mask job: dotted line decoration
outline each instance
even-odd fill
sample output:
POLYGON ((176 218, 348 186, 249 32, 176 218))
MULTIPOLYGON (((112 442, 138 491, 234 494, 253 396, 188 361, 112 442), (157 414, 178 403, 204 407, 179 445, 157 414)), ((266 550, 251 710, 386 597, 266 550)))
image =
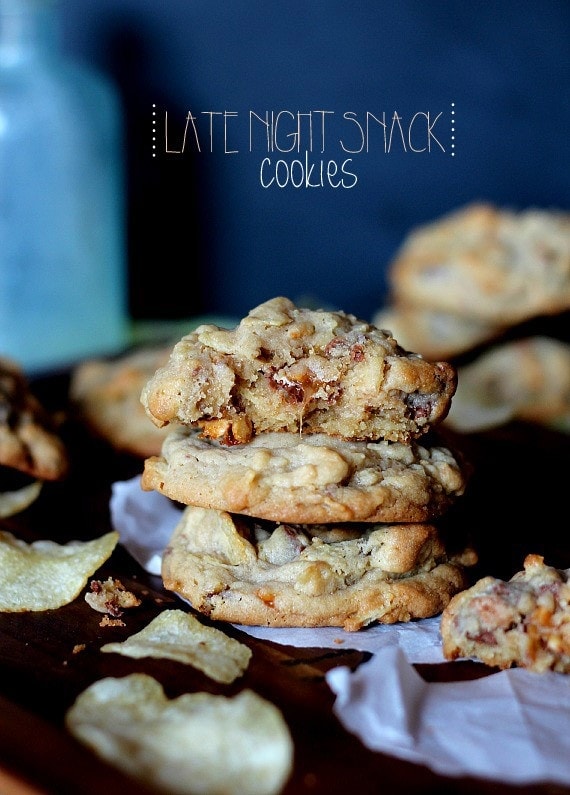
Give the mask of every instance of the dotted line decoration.
POLYGON ((153 106, 152 117, 152 142, 153 140, 152 147, 153 151, 152 156, 156 158, 156 104, 153 103, 152 108, 153 106))
POLYGON ((451 104, 451 156, 455 156, 455 142, 454 144, 455 138, 455 104, 453 101, 451 104))

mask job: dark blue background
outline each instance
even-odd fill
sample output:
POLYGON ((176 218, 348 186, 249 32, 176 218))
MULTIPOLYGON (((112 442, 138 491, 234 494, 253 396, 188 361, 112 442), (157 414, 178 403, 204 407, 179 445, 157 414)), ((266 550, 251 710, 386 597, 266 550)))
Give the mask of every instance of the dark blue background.
MULTIPOLYGON (((387 265, 409 229, 468 202, 486 200, 517 209, 532 206, 570 208, 570 3, 565 0, 506 0, 469 4, 460 0, 294 0, 282 3, 260 0, 62 0, 68 48, 111 75, 122 93, 127 123, 131 311, 134 317, 184 317, 197 312, 217 312, 239 317, 262 300, 278 294, 339 308, 369 318, 385 299, 387 265), (324 110, 333 110, 338 121, 346 111, 402 116, 404 124, 417 112, 443 113, 434 130, 447 152, 435 146, 430 153, 403 152, 400 144, 386 154, 379 136, 367 154, 355 155, 351 167, 359 179, 354 188, 262 188, 258 175, 263 151, 247 152, 247 112, 324 110), (234 111, 240 114, 233 129, 240 137, 240 154, 224 155, 218 138, 214 152, 190 150, 183 156, 165 156, 161 132, 166 109, 177 141, 186 112, 234 111), (151 157, 152 103, 157 105, 159 126, 157 158, 151 157), (455 156, 451 157, 451 102, 456 108, 455 156)), ((323 152, 309 153, 312 160, 345 160, 334 134, 323 152)), ((269 155, 290 161, 297 155, 269 155)))

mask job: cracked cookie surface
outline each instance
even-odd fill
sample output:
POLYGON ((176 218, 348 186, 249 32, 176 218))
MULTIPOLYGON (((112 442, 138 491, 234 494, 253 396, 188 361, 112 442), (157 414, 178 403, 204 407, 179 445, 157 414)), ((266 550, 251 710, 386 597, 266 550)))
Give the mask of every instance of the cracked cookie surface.
POLYGON ((446 417, 457 384, 455 368, 447 362, 428 362, 417 354, 403 350, 389 334, 347 313, 299 308, 286 298, 277 296, 253 309, 233 330, 205 324, 181 339, 173 348, 168 364, 158 370, 146 385, 140 398, 151 420, 159 426, 169 423, 201 426, 203 433, 227 444, 248 442, 254 435, 270 432, 324 433, 349 440, 384 439, 406 443, 420 437, 446 417))

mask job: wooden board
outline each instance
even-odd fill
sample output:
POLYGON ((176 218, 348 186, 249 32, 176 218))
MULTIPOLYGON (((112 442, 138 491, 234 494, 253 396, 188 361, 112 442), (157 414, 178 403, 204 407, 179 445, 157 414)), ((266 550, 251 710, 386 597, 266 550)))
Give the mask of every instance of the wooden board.
MULTIPOLYGON (((5 795, 80 795, 146 793, 143 785, 130 780, 83 748, 64 730, 63 719, 66 710, 81 690, 99 678, 143 671, 160 680, 169 696, 199 690, 229 695, 246 686, 280 706, 295 741, 295 769, 282 795, 334 795, 356 790, 360 794, 497 793, 527 795, 570 793, 570 788, 549 785, 515 788, 500 782, 445 779, 425 768, 367 750, 358 739, 344 730, 332 713, 333 697, 323 676, 334 665, 359 666, 368 655, 350 650, 296 649, 254 639, 224 625, 224 629, 251 647, 253 656, 247 673, 233 685, 219 685, 192 667, 166 660, 135 660, 98 651, 105 642, 123 639, 140 629, 166 606, 190 608, 162 588, 160 578, 146 574, 121 546, 97 573, 97 579, 116 578, 141 598, 142 606, 124 614, 124 627, 100 627, 101 615, 89 607, 82 596, 61 609, 36 613, 0 613, 0 794, 5 795)), ((570 548, 565 507, 569 456, 568 437, 544 429, 516 426, 462 441, 476 468, 468 493, 446 518, 451 530, 471 533, 481 557, 475 576, 490 574, 507 578, 521 568, 525 553, 543 554, 548 565, 570 567, 570 548)), ((68 415, 62 430, 72 455, 72 472, 66 483, 46 485, 38 502, 20 516, 4 521, 0 525, 28 541, 43 537, 58 541, 92 538, 110 530, 109 499, 111 482, 140 473, 143 462, 115 454, 105 443, 94 439, 68 415)), ((460 663, 416 666, 422 676, 430 681, 448 681, 487 675, 491 670, 474 663, 460 663)), ((37 393, 50 407, 67 412, 65 376, 37 382, 37 393)))

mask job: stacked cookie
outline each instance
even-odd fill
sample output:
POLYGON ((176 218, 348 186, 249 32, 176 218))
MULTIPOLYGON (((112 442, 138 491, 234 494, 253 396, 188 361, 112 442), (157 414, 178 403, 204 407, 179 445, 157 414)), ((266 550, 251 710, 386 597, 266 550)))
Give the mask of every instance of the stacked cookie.
POLYGON ((536 208, 516 212, 476 202, 411 231, 388 268, 389 303, 374 315, 374 325, 391 330, 401 344, 433 360, 444 356, 458 367, 459 385, 447 423, 455 430, 469 432, 499 425, 513 418, 570 428, 570 344, 567 321, 570 308, 570 213, 536 208))
POLYGON ((278 626, 341 626, 352 631, 376 621, 388 623, 435 615, 445 607, 452 595, 466 586, 465 567, 475 563, 475 554, 468 547, 451 551, 434 523, 466 489, 466 470, 457 455, 432 438, 432 431, 447 415, 456 386, 456 370, 446 362, 430 362, 401 348, 392 336, 348 314, 300 308, 281 296, 255 307, 233 330, 204 324, 175 344, 167 364, 159 369, 144 387, 140 400, 155 426, 170 426, 160 454, 145 459, 142 488, 157 491, 187 506, 162 559, 164 586, 189 600, 195 609, 213 618, 239 623, 278 626))

